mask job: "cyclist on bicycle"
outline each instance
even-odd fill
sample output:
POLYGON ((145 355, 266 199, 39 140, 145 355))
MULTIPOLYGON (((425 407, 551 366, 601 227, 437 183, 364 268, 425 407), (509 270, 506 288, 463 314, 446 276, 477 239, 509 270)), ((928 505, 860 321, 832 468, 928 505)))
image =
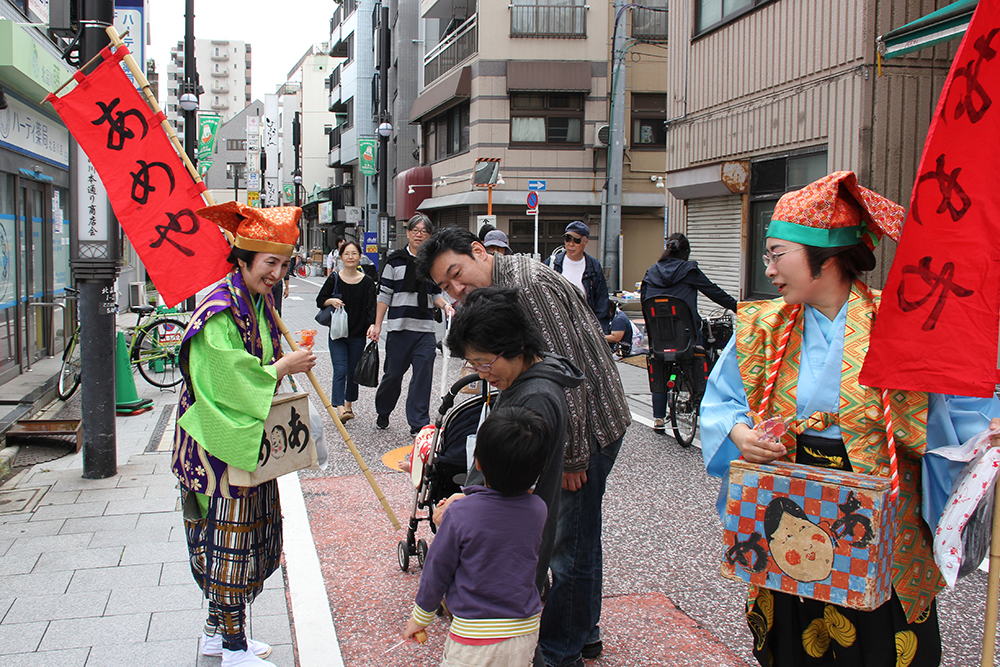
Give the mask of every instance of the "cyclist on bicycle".
MULTIPOLYGON (((737 301, 707 277, 698 267, 697 262, 689 261, 690 243, 683 234, 675 233, 666 238, 666 247, 659 260, 648 269, 641 284, 640 295, 642 302, 649 297, 669 295, 681 299, 687 303, 696 321, 696 331, 700 345, 701 341, 701 320, 697 308, 697 297, 700 292, 722 307, 735 311, 737 307, 737 301)), ((652 402, 654 422, 654 430, 660 432, 665 430, 667 394, 658 392, 652 394, 652 402)))

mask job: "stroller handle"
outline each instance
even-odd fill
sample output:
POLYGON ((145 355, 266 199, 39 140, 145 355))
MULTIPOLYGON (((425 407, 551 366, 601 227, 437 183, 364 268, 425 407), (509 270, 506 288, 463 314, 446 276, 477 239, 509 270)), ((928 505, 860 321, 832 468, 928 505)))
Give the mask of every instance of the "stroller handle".
POLYGON ((450 388, 447 394, 442 397, 442 401, 439 410, 439 414, 443 416, 453 407, 455 399, 462 388, 481 380, 478 375, 473 373, 460 378, 450 388))

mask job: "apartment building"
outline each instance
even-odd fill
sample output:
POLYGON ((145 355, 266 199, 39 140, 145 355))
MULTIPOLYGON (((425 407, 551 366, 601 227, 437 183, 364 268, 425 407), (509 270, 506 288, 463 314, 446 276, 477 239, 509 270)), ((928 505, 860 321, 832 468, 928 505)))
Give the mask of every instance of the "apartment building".
MULTIPOLYGON (((948 4, 948 0, 745 0, 721 3, 716 0, 669 0, 670 19, 667 70, 666 190, 669 230, 687 233, 692 247, 692 256, 709 277, 737 298, 769 298, 776 295, 759 259, 768 222, 778 197, 835 170, 855 170, 861 183, 907 206, 926 133, 942 86, 950 68, 957 41, 911 53, 877 67, 876 37, 948 4)), ((883 283, 895 245, 887 238, 879 249, 879 265, 868 279, 874 286, 883 283)))
MULTIPOLYGON (((584 220, 592 228, 590 253, 602 258, 611 111, 611 50, 616 17, 613 5, 570 0, 558 3, 515 0, 508 4, 454 0, 425 0, 421 3, 424 49, 421 90, 409 114, 410 122, 419 126, 420 167, 398 175, 396 183, 397 215, 419 209, 439 224, 478 228, 478 216, 486 215, 490 199, 487 189, 473 187, 470 178, 478 158, 499 158, 502 181, 492 191, 492 211, 498 228, 507 233, 515 252, 534 251, 535 218, 526 214, 528 187, 539 188, 538 251, 544 257, 561 244, 565 226, 572 220, 584 220)), ((646 9, 623 11, 618 20, 626 22, 625 37, 616 47, 625 54, 623 70, 626 77, 624 118, 620 121, 623 151, 621 217, 623 257, 622 284, 631 287, 663 248, 663 175, 667 19, 665 1, 649 1, 646 9)))
MULTIPOLYGON (((214 39, 195 39, 195 60, 199 83, 203 89, 200 99, 200 109, 221 115, 223 123, 227 122, 251 103, 251 45, 243 41, 214 39)), ((184 118, 179 102, 185 69, 185 51, 183 42, 179 42, 171 50, 166 75, 166 102, 163 108, 167 117, 174 125, 180 137, 184 135, 184 118)))

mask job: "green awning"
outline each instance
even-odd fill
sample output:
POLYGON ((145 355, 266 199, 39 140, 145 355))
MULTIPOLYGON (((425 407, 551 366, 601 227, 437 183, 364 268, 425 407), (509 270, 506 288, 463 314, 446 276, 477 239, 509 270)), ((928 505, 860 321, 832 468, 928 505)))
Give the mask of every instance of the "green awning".
POLYGON ((975 10, 979 0, 957 0, 951 4, 889 32, 877 38, 877 48, 885 60, 903 55, 963 36, 975 10))

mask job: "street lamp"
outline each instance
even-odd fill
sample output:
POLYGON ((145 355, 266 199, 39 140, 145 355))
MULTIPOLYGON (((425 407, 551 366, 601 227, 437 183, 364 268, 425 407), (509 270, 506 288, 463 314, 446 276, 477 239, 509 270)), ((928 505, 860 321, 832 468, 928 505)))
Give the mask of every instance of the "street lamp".
POLYGON ((184 112, 192 112, 198 109, 199 103, 198 97, 194 92, 187 91, 180 96, 179 105, 184 112))
POLYGON ((386 139, 391 136, 393 130, 393 126, 388 122, 383 122, 378 126, 377 131, 381 137, 386 139))
POLYGON ((295 206, 301 206, 301 198, 299 189, 303 181, 300 169, 297 169, 292 172, 293 180, 292 178, 295 188, 295 206))

